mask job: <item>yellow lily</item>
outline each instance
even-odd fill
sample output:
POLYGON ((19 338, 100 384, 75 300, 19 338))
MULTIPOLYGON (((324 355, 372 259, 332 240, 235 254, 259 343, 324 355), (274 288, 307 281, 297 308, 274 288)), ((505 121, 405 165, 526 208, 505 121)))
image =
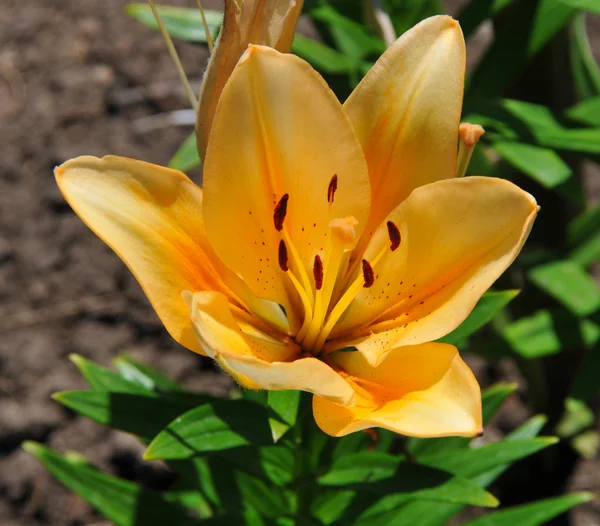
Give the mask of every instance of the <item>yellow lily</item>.
POLYGON ((197 143, 200 157, 204 160, 213 119, 222 90, 240 58, 250 44, 265 45, 286 53, 290 51, 296 25, 304 0, 224 0, 224 17, 220 33, 206 71, 201 88, 196 126, 197 143))
POLYGON ((312 67, 300 59, 263 46, 249 46, 224 87, 214 119, 204 166, 204 192, 180 172, 118 157, 72 159, 55 170, 60 189, 75 211, 123 260, 135 274, 172 337, 188 348, 213 358, 243 386, 253 389, 301 389, 312 393, 315 420, 326 433, 336 436, 375 426, 414 436, 478 435, 482 431, 480 387, 454 346, 432 342, 450 332, 465 319, 481 296, 513 261, 529 233, 538 208, 533 197, 506 180, 483 177, 456 178, 459 119, 462 103, 465 51, 461 29, 452 18, 441 16, 425 20, 403 35, 386 51, 343 106, 312 67))

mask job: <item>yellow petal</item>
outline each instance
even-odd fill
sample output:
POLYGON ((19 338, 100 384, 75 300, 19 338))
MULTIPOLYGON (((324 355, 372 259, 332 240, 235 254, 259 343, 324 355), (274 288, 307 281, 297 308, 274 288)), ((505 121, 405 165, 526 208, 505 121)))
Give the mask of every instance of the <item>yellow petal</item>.
POLYGON ((514 260, 526 240, 537 212, 537 205, 532 196, 506 180, 483 177, 469 177, 436 182, 417 189, 391 213, 375 233, 365 253, 367 261, 383 250, 385 254, 375 266, 376 279, 372 287, 362 289, 341 320, 334 335, 344 341, 330 343, 330 348, 341 345, 356 345, 373 365, 391 348, 401 345, 413 345, 438 339, 456 328, 469 314, 481 296, 514 260), (392 221, 400 231, 401 240, 398 248, 391 252, 387 221, 392 221))
POLYGON ((224 0, 224 17, 220 32, 201 87, 196 127, 198 147, 201 159, 204 159, 214 116, 221 93, 234 68, 249 44, 258 44, 270 46, 282 52, 289 52, 298 18, 302 8, 303 0, 245 0, 240 8, 236 0, 224 0))
POLYGON ((339 405, 316 395, 313 400, 313 410, 316 422, 323 431, 333 436, 340 436, 371 427, 381 427, 406 435, 420 437, 465 436, 476 436, 482 433, 481 396, 479 386, 471 371, 462 360, 453 346, 435 343, 397 348, 388 354, 378 367, 371 367, 359 352, 335 353, 329 357, 347 374, 352 376, 359 392, 354 406, 339 405))
POLYGON ((292 55, 285 55, 267 47, 251 46, 239 63, 222 93, 204 166, 204 216, 208 238, 219 257, 234 271, 242 276, 255 295, 283 304, 289 313, 287 290, 288 278, 278 265, 278 252, 282 234, 274 225, 274 208, 285 194, 289 195, 283 229, 293 241, 306 275, 312 278, 315 254, 323 255, 330 232, 329 222, 334 218, 352 216, 358 220, 357 231, 361 230, 367 218, 369 205, 369 181, 362 151, 342 107, 324 81, 306 62, 292 55), (338 181, 333 204, 328 203, 328 189, 334 174, 338 181))
POLYGON ((180 343, 191 350, 202 352, 191 328, 188 309, 181 297, 181 291, 210 289, 231 293, 219 277, 207 254, 210 249, 204 234, 201 212, 202 202, 202 191, 182 173, 139 161, 110 156, 100 159, 93 157, 82 157, 66 162, 54 171, 61 191, 73 209, 90 228, 117 253, 134 274, 169 332, 180 343))
POLYGON ((459 121, 461 113, 465 68, 465 46, 461 29, 456 21, 446 16, 437 16, 425 20, 406 32, 384 53, 346 101, 344 108, 353 124, 364 151, 370 171, 373 206, 367 232, 377 227, 388 214, 417 187, 434 181, 455 177, 459 121))
POLYGON ((186 295, 195 331, 207 354, 213 358, 243 386, 254 389, 286 390, 297 389, 315 393, 339 403, 350 403, 355 396, 352 387, 328 365, 314 357, 301 358, 299 346, 288 338, 281 338, 267 333, 237 311, 232 311, 224 295, 217 293, 206 292, 186 295))

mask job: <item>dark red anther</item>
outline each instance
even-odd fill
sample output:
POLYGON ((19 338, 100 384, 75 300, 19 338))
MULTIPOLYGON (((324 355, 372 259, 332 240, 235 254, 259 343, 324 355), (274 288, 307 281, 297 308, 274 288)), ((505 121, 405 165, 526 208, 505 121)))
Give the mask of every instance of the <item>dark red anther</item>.
POLYGON ((287 211, 287 205, 289 197, 289 194, 285 193, 281 198, 275 207, 273 215, 274 225, 277 231, 281 231, 282 230, 287 211))
POLYGON ((284 240, 280 240, 278 252, 278 260, 280 268, 285 272, 287 272, 289 267, 288 266, 288 259, 287 248, 284 240))
POLYGON ((362 259, 362 269, 363 273, 364 283, 363 288, 370 288, 374 283, 375 278, 373 270, 369 262, 366 259, 362 259))
POLYGON ((334 201, 334 196, 337 189, 338 179, 338 178, 337 174, 334 174, 331 179, 328 188, 327 195, 327 199, 329 203, 333 203, 334 201))
POLYGON ((388 233, 390 239, 391 245, 391 251, 395 251, 399 247, 401 240, 401 234, 396 224, 391 221, 387 221, 387 225, 388 233))
POLYGON ((323 276, 324 278, 323 269, 323 264, 321 259, 319 255, 316 255, 314 259, 313 268, 313 273, 315 281, 315 286, 316 290, 321 290, 323 283, 323 276))

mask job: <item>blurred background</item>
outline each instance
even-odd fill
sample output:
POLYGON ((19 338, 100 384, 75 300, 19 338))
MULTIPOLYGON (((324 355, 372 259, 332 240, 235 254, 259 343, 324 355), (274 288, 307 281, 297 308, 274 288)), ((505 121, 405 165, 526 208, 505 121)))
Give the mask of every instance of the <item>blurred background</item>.
MULTIPOLYGON (((188 102, 160 35, 125 15, 125 0, 4 0, 0 5, 0 522, 1 526, 106 524, 88 505, 62 487, 38 462, 20 449, 22 440, 37 440, 61 451, 76 450, 106 471, 159 490, 170 483, 170 474, 159 465, 141 462, 142 446, 133 438, 77 416, 49 398, 56 391, 85 388, 82 378, 68 357, 74 352, 106 365, 122 351, 159 368, 193 390, 226 395, 231 381, 215 369, 209 360, 197 357, 172 342, 130 273, 115 255, 86 228, 62 199, 51 172, 63 160, 83 154, 101 156, 109 153, 166 165, 193 127, 171 124, 154 116, 187 108, 188 102)), ((466 356, 483 386, 498 381, 518 382, 519 388, 486 431, 486 439, 504 435, 536 411, 545 408, 554 430, 563 416, 566 379, 582 360, 580 351, 552 353, 539 358, 547 381, 544 390, 532 385, 539 376, 522 358, 495 354, 492 359, 481 353, 466 356)), ((580 451, 567 441, 545 456, 521 462, 491 489, 507 505, 577 489, 600 493, 600 457, 595 446, 580 451)), ((557 33, 505 95, 544 104, 558 113, 579 101, 571 83, 566 81, 569 36, 567 28, 557 33)), ((561 197, 516 176, 520 184, 540 198, 543 211, 532 235, 532 242, 545 244, 545 250, 562 250, 558 243, 572 210, 562 205, 561 197)), ((600 198, 600 170, 594 161, 565 155, 589 208, 600 198)), ((188 75, 197 89, 209 55, 206 46, 178 41, 177 47, 188 75)), ((486 22, 468 38, 468 71, 474 71, 494 36, 494 27, 486 22)), ((561 523, 579 526, 600 525, 600 502, 592 502, 574 509, 561 523)), ((534 293, 518 306, 522 315, 554 307, 555 299, 534 293)), ((586 20, 592 55, 600 61, 600 17, 589 15, 586 20)), ((298 31, 313 38, 322 38, 311 20, 302 18, 298 31)), ((465 1, 443 2, 446 12, 457 15, 465 1)), ((168 4, 193 7, 194 1, 169 0, 168 4)), ((205 8, 221 9, 220 2, 204 0, 205 8)), ((526 290, 536 287, 524 279, 520 286, 526 290)), ((201 176, 197 168, 189 173, 197 182, 201 176)), ((598 413, 598 400, 589 400, 590 407, 598 413)), ((600 267, 589 271, 599 280, 600 267)), ((583 427, 594 432, 594 423, 583 427)))

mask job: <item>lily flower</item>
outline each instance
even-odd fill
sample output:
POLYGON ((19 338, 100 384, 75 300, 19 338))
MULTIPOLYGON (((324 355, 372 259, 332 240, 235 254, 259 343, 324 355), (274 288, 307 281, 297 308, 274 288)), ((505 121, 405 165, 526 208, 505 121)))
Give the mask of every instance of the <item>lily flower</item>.
MULTIPOLYGON (((484 177, 456 177, 458 136, 465 62, 464 40, 457 22, 447 16, 428 18, 403 35, 386 51, 342 107, 321 76, 302 59, 262 46, 249 46, 222 91, 214 119, 204 165, 204 190, 178 171, 119 157, 79 157, 55 169, 59 187, 74 210, 122 259, 134 273, 171 335, 185 347, 215 359, 240 385, 252 389, 298 389, 313 393, 313 413, 320 428, 333 437, 376 426, 415 437, 474 436, 482 433, 481 398, 478 382, 453 345, 434 342, 457 327, 469 314, 480 297, 515 259, 528 235, 538 208, 533 197, 506 180, 484 177)), ((470 155, 471 141, 461 155, 470 155)))
POLYGON ((214 51, 211 56, 202 84, 196 123, 196 135, 200 158, 204 160, 212 123, 220 95, 228 79, 242 55, 250 44, 266 45, 284 53, 290 52, 296 26, 304 0, 224 0, 224 18, 214 51))

